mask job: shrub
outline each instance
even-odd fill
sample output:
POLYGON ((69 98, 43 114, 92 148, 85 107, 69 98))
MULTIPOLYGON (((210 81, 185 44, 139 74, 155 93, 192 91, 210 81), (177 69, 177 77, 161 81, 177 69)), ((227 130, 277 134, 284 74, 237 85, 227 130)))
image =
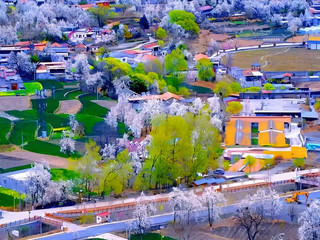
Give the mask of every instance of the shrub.
POLYGON ((227 107, 226 110, 228 112, 231 114, 238 114, 242 111, 243 107, 241 103, 239 102, 230 102, 227 107))
POLYGON ((314 104, 314 108, 318 111, 320 110, 320 101, 318 101, 314 104))
POLYGON ((285 90, 285 87, 283 86, 280 87, 281 90, 285 90))
POLYGON ((299 168, 305 166, 305 159, 301 158, 295 158, 292 163, 293 163, 293 165, 297 168, 299 168))
MULTIPOLYGON (((15 205, 17 208, 19 205, 19 193, 16 191, 9 189, 1 187, 0 190, 0 206, 5 207, 12 207, 15 205), (15 201, 14 199, 15 197, 15 201)), ((22 193, 21 198, 23 200, 25 197, 24 193, 23 195, 22 193)), ((22 205, 23 205, 23 201, 22 200, 22 205)))
POLYGON ((223 162, 223 166, 225 171, 229 171, 228 170, 230 167, 230 162, 226 160, 224 161, 223 162))
POLYGON ((95 222, 95 217, 92 215, 82 215, 84 216, 80 216, 79 219, 80 224, 91 224, 95 222))

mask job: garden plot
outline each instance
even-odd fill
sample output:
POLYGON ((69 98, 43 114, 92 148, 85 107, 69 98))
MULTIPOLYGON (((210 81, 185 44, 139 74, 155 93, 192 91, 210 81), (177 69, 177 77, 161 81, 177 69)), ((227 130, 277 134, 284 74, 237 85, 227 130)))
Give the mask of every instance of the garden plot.
POLYGON ((8 96, 4 97, 0 97, 0 111, 4 111, 19 110, 19 111, 26 110, 30 109, 31 106, 30 101, 30 97, 26 96, 8 96))
POLYGON ((57 112, 55 113, 60 114, 75 114, 79 112, 82 107, 82 103, 78 100, 64 100, 59 102, 59 107, 57 112))

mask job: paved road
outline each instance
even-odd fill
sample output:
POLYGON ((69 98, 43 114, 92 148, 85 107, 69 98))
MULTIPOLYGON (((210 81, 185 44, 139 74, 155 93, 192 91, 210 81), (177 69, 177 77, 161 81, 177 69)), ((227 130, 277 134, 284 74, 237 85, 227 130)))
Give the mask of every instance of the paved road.
MULTIPOLYGON (((71 240, 84 238, 96 236, 100 235, 104 233, 113 232, 122 232, 127 230, 130 220, 118 222, 109 223, 93 226, 77 232, 69 233, 62 233, 45 237, 37 238, 43 240, 71 240)), ((286 197, 282 197, 280 201, 284 204, 279 215, 279 219, 291 222, 293 221, 296 222, 302 211, 306 210, 306 205, 303 199, 300 201, 304 204, 289 204, 284 201, 286 197)), ((169 213, 167 214, 150 217, 150 225, 155 226, 167 225, 168 223, 173 221, 173 213, 169 213)), ((237 208, 237 205, 230 205, 222 208, 222 212, 227 216, 229 216, 233 214, 237 208)), ((310 192, 309 198, 309 202, 315 199, 320 199, 320 191, 310 192)), ((207 217, 207 210, 203 210, 199 212, 199 217, 207 217)))

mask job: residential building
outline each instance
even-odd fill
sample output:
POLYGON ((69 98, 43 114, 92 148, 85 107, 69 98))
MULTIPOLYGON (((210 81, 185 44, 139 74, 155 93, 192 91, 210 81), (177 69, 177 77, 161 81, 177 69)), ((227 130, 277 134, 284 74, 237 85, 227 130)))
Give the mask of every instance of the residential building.
POLYGON ((55 79, 64 80, 66 76, 66 67, 64 63, 62 62, 40 62, 39 65, 36 70, 36 75, 37 79, 55 79))
POLYGON ((27 189, 25 184, 25 180, 26 180, 29 174, 30 169, 25 169, 23 170, 6 173, 0 174, 0 183, 1 187, 7 188, 18 192, 21 193, 26 193, 27 189))
POLYGON ((307 41, 306 47, 307 49, 316 50, 320 50, 320 37, 318 36, 310 36, 308 40, 307 41))
POLYGON ((258 87, 262 87, 263 77, 263 73, 257 70, 244 70, 243 72, 242 70, 242 75, 240 78, 240 85, 241 83, 242 87, 246 87, 245 88, 253 86, 258 87))

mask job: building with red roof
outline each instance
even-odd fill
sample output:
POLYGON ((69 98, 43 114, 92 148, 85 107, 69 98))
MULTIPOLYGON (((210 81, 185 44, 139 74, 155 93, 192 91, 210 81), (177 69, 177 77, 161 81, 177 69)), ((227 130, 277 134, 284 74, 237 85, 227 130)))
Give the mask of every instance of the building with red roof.
POLYGON ((208 59, 209 61, 209 57, 206 55, 201 53, 196 55, 195 56, 195 60, 198 61, 202 59, 208 59))
POLYGON ((107 222, 110 221, 110 212, 106 211, 104 212, 103 212, 96 214, 96 223, 98 223, 98 224, 103 222, 107 222))

